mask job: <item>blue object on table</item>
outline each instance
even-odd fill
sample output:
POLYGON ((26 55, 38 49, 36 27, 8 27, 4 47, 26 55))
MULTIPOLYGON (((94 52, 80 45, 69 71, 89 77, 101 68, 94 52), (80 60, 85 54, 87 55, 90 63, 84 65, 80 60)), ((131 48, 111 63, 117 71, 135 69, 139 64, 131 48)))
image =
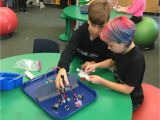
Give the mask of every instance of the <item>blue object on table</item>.
POLYGON ((15 73, 1 72, 0 73, 0 90, 10 90, 17 87, 21 86, 23 83, 23 75, 15 73))
MULTIPOLYGON (((56 102, 60 100, 60 96, 59 94, 55 96, 50 97, 50 95, 46 95, 48 96, 48 99, 43 99, 42 101, 37 98, 37 95, 44 89, 39 89, 39 87, 45 85, 46 83, 46 79, 50 78, 51 76, 55 76, 53 75, 57 73, 54 71, 50 71, 52 72, 47 73, 47 75, 45 74, 41 76, 35 78, 30 81, 25 82, 22 87, 23 91, 29 96, 43 109, 51 116, 56 119, 64 119, 68 117, 79 110, 83 108, 94 101, 96 98, 96 92, 85 85, 79 81, 77 81, 77 76, 75 75, 68 75, 68 76, 69 81, 73 81, 71 80, 76 79, 78 86, 74 88, 74 90, 77 95, 80 94, 82 95, 83 93, 83 99, 81 100, 82 104, 80 107, 75 106, 75 99, 73 99, 73 91, 71 90, 66 91, 66 94, 71 101, 68 101, 62 104, 59 104, 58 109, 57 111, 53 109, 52 110, 52 105, 56 103, 56 102), (66 106, 70 106, 70 108, 66 110, 66 106), (39 92, 36 91, 38 90, 39 92)), ((51 88, 50 90, 54 93, 56 91, 52 89, 54 88, 49 87, 50 88, 45 88, 47 89, 51 88)), ((50 85, 54 84, 54 82, 51 84, 49 84, 50 87, 50 85)))
POLYGON ((83 5, 81 6, 80 7, 80 13, 83 14, 88 14, 88 9, 89 5, 83 5))

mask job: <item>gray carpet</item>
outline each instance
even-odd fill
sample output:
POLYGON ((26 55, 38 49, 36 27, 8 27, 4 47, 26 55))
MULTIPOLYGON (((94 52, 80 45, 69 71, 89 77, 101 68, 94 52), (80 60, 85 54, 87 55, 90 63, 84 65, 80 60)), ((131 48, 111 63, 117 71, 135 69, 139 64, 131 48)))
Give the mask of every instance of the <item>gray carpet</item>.
MULTIPOLYGON (((23 54, 32 53, 33 44, 33 40, 36 38, 42 38, 53 39, 57 41, 60 45, 60 51, 62 51, 67 43, 58 40, 58 36, 65 31, 65 20, 61 19, 59 15, 62 11, 63 10, 54 6, 48 6, 44 9, 39 9, 34 7, 30 7, 27 14, 25 13, 20 13, 16 11, 15 11, 17 15, 19 20, 18 25, 19 23, 18 27, 10 38, 4 40, 0 40, 1 50, 1 58, 4 58, 17 55, 23 54)), ((144 81, 157 87, 160 87, 160 74, 159 70, 160 66, 159 59, 160 54, 159 51, 159 37, 155 42, 155 47, 153 50, 147 51, 143 51, 145 55, 146 63, 146 70, 145 74, 144 81)), ((156 16, 149 16, 153 18, 157 21, 158 23, 160 19, 156 16)))

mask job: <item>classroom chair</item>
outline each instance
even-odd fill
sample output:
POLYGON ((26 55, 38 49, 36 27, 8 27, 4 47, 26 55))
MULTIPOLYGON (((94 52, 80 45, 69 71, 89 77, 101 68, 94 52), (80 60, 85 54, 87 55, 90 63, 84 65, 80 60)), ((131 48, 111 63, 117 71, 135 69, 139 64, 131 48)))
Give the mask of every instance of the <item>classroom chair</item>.
POLYGON ((140 108, 138 108, 138 110, 134 112, 133 111, 133 115, 132 120, 160 120, 160 89, 146 83, 142 83, 142 86, 144 94, 144 100, 140 108))
POLYGON ((49 53, 59 53, 59 44, 55 41, 47 39, 35 39, 34 42, 33 49, 33 53, 40 53, 44 52, 49 53))

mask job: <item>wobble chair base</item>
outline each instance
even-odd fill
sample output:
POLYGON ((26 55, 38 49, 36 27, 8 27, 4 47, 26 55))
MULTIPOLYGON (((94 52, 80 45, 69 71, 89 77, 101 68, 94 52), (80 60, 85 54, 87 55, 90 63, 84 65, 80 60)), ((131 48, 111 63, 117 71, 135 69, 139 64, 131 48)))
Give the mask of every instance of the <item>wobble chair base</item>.
POLYGON ((0 35, 0 40, 5 40, 12 37, 13 33, 11 33, 4 35, 0 35))
POLYGON ((150 44, 152 45, 142 46, 139 45, 139 48, 142 50, 148 51, 154 49, 154 43, 150 44))

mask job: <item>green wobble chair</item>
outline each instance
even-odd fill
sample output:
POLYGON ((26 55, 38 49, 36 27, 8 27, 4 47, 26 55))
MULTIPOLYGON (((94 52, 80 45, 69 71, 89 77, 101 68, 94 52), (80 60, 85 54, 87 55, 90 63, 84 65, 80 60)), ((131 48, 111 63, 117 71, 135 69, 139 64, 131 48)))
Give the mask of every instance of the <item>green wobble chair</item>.
POLYGON ((134 37, 134 42, 143 49, 145 50, 149 50, 154 48, 154 42, 158 36, 159 31, 158 26, 158 25, 155 20, 149 17, 143 17, 141 23, 140 21, 137 25, 136 23, 136 29, 134 37))

